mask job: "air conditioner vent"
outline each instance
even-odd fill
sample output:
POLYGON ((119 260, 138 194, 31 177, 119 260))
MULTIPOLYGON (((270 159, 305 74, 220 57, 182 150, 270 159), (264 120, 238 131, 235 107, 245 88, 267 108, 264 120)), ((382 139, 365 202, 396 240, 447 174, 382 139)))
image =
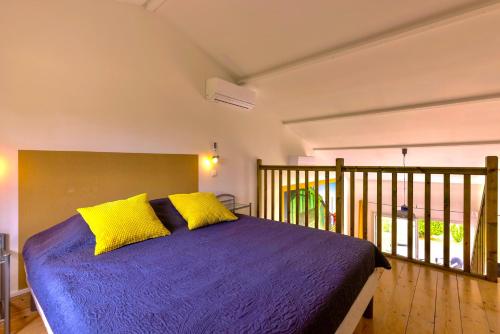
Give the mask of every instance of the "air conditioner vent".
POLYGON ((207 80, 206 85, 206 96, 207 100, 231 105, 240 108, 247 109, 251 109, 255 108, 256 92, 246 87, 239 86, 233 83, 217 78, 212 78, 207 80))

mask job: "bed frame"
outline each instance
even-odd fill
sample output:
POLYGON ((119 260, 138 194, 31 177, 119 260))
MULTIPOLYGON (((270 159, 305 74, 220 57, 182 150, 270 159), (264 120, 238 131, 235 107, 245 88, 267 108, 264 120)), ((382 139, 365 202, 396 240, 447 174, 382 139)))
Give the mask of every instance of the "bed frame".
MULTIPOLYGON (((198 157, 193 155, 140 154, 80 152, 27 151, 19 151, 20 197, 20 236, 21 245, 30 236, 73 214, 74 208, 132 195, 141 192, 148 192, 153 198, 181 192, 193 192, 198 190, 198 157), (62 204, 55 210, 45 210, 55 201, 62 204), (135 174, 138 178, 130 178, 135 174)), ((380 274, 377 269, 368 279, 346 316, 335 333, 352 333, 363 315, 370 318, 373 306, 373 296, 376 290, 380 274)), ((38 311, 49 334, 54 333, 36 296, 32 291, 33 304, 38 311)), ((28 278, 24 281, 25 274, 24 263, 20 264, 20 286, 29 282, 28 278)))
POLYGON ((369 319, 373 318, 373 298, 378 285, 378 283, 381 273, 377 268, 368 279, 352 305, 349 311, 339 327, 336 331, 337 334, 350 334, 354 332, 362 317, 369 319))
POLYGON ((53 334, 53 332, 45 316, 44 312, 39 303, 36 297, 33 292, 32 290, 31 293, 32 300, 35 305, 36 309, 38 312, 42 320, 44 325, 47 332, 47 334, 53 334))
MULTIPOLYGON (((380 279, 382 269, 376 269, 367 280, 347 314, 335 333, 338 334, 350 334, 354 332, 362 317, 371 319, 373 315, 373 297, 377 288, 379 279, 380 279)), ((38 301, 35 295, 31 289, 31 295, 33 303, 41 318, 48 334, 53 334, 53 332, 43 310, 38 301)), ((29 278, 28 280, 28 287, 29 285, 29 278)))

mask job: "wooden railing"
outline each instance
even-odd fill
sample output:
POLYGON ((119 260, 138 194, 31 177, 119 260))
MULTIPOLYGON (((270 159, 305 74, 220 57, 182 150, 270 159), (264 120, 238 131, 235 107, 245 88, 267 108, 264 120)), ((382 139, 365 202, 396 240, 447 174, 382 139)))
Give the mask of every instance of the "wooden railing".
POLYGON ((370 240, 382 250, 382 216, 383 174, 391 174, 391 249, 386 255, 479 277, 493 281, 497 281, 497 217, 498 195, 498 156, 486 157, 485 167, 395 167, 373 166, 345 166, 343 158, 336 159, 336 166, 309 166, 263 165, 261 159, 257 160, 257 217, 322 229, 370 240), (458 175, 463 177, 463 264, 459 270, 450 266, 450 211, 450 175, 458 175), (431 203, 432 175, 440 175, 443 179, 443 260, 440 264, 431 262, 431 203), (413 255, 415 222, 414 201, 414 178, 416 174, 424 174, 424 257, 422 262, 413 255), (405 255, 398 254, 398 174, 405 174, 407 181, 406 201, 408 210, 406 213, 407 250, 405 255), (471 180, 472 176, 485 176, 484 198, 474 238, 471 268, 471 180), (376 209, 372 237, 369 238, 368 211, 369 176, 376 174, 376 209), (358 210, 359 222, 356 236, 356 191, 355 186, 357 173, 362 173, 362 204, 358 210), (330 199, 335 195, 335 221, 331 220, 330 199), (330 184, 333 180, 335 187, 335 194, 331 194, 330 184), (346 187, 349 193, 348 199, 343 195, 346 187), (320 185, 325 185, 320 197, 319 193, 320 185), (346 176, 350 179, 347 185, 343 183, 346 176), (324 222, 321 227, 321 215, 324 222), (321 207, 322 202, 326 203, 321 207))

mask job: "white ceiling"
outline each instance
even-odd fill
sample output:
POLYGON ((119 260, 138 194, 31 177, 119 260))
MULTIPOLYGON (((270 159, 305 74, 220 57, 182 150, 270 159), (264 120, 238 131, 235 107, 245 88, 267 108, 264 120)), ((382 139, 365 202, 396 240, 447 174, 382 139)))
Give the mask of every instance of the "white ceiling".
POLYGON ((262 91, 263 104, 279 113, 283 120, 355 111, 484 94, 500 91, 500 29, 500 9, 488 14, 484 14, 464 21, 384 44, 352 54, 286 73, 253 83, 262 91))
POLYGON ((419 20, 468 4, 482 2, 475 0, 403 0, 399 1, 389 0, 353 0, 349 1, 315 0, 311 1, 297 0, 275 0, 271 1, 261 0, 218 0, 214 1, 198 0, 169 0, 157 11, 175 25, 211 56, 228 69, 237 77, 246 76, 330 49, 348 42, 419 20))
MULTIPOLYGON (((258 91, 258 106, 255 112, 275 113, 284 121, 364 111, 383 108, 500 93, 500 10, 499 1, 457 0, 377 0, 334 1, 330 0, 301 1, 297 0, 252 1, 244 0, 167 0, 155 12, 166 19, 233 75, 236 80, 268 71, 281 66, 315 56, 357 41, 439 18, 479 5, 494 3, 488 9, 461 16, 444 24, 430 24, 424 29, 337 57, 329 58, 263 77, 255 77, 247 83, 258 91)), ((452 105, 448 106, 300 123, 287 125, 313 148, 472 141, 485 140, 500 140, 500 100, 494 101, 452 105)), ((484 154, 498 154, 499 145, 414 150, 416 158, 438 164, 481 165, 484 154)), ((368 158, 367 152, 342 150, 342 155, 368 158)), ((391 161, 384 151, 372 151, 376 157, 391 161)), ((338 152, 334 151, 325 156, 335 156, 338 152)))

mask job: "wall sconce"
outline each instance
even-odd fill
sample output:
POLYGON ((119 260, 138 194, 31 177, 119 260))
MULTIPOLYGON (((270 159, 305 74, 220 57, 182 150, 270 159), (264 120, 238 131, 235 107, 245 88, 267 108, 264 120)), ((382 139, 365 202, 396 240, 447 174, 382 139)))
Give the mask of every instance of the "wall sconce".
POLYGON ((6 177, 8 169, 7 160, 0 156, 0 181, 5 177, 6 177))
POLYGON ((219 161, 219 156, 217 150, 217 144, 215 141, 213 144, 213 154, 211 158, 211 162, 214 164, 217 164, 219 161))

